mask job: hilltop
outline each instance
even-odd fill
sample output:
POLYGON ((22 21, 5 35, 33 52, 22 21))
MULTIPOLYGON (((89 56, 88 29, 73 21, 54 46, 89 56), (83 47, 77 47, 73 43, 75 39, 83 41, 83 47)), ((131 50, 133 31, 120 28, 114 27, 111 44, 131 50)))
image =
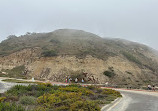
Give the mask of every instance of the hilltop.
POLYGON ((86 32, 81 30, 67 29, 60 29, 55 31, 47 33, 28 33, 19 37, 15 36, 10 36, 5 40, 0 43, 0 65, 1 73, 6 71, 6 75, 13 76, 17 76, 10 72, 18 70, 18 78, 20 76, 29 78, 34 77, 38 79, 42 79, 56 81, 65 81, 67 75, 73 78, 78 77, 80 81, 83 77, 85 80, 85 82, 92 83, 103 83, 108 82, 114 85, 128 86, 133 85, 137 86, 149 84, 158 84, 158 59, 157 52, 151 48, 142 44, 120 39, 116 39, 102 38, 92 33, 86 32), (19 69, 22 69, 21 72, 17 69, 20 67, 19 69))

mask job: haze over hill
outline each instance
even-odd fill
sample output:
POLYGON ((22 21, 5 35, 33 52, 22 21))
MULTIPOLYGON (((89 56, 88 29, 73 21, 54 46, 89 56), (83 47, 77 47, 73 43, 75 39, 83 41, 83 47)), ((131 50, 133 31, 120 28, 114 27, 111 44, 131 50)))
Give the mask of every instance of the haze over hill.
POLYGON ((126 86, 135 85, 145 85, 150 83, 158 84, 158 56, 156 55, 156 51, 144 45, 129 41, 120 39, 116 39, 102 38, 97 35, 87 32, 81 30, 67 29, 60 29, 55 31, 47 33, 28 33, 19 37, 13 36, 9 36, 9 38, 0 43, 0 70, 8 72, 8 68, 10 70, 19 66, 24 66, 23 76, 30 77, 34 77, 38 79, 48 79, 54 81, 65 81, 66 76, 70 76, 73 78, 78 77, 80 81, 83 77, 87 83, 102 83, 109 82, 110 84, 126 86))
POLYGON ((27 32, 47 32, 62 28, 79 29, 94 33, 100 36, 104 37, 117 38, 121 38, 141 43, 145 44, 153 48, 158 50, 158 43, 157 45, 158 37, 157 31, 158 27, 158 21, 157 23, 158 15, 158 5, 157 7, 158 1, 156 0, 92 0, 38 0, 38 6, 37 1, 27 0, 0 0, 0 11, 1 15, 0 24, 0 41, 4 40, 8 35, 14 34, 18 36, 26 33, 27 32))

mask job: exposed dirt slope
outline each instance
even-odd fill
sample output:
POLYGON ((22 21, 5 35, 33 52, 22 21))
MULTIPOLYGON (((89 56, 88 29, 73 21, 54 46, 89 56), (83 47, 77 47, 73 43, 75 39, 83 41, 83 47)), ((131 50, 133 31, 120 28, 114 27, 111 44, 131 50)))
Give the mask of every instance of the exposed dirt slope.
POLYGON ((65 81, 66 76, 78 77, 83 78, 88 82, 93 83, 104 83, 108 81, 113 84, 130 85, 130 84, 137 85, 142 85, 152 83, 156 84, 158 81, 158 58, 156 54, 157 52, 150 48, 144 45, 132 42, 126 40, 116 39, 110 39, 102 38, 94 34, 86 32, 79 30, 61 29, 53 32, 47 33, 35 33, 24 35, 19 37, 11 36, 6 40, 0 43, 0 68, 3 72, 5 68, 6 69, 11 69, 18 66, 25 65, 25 69, 24 74, 28 77, 35 77, 39 79, 48 79, 54 81, 65 81))

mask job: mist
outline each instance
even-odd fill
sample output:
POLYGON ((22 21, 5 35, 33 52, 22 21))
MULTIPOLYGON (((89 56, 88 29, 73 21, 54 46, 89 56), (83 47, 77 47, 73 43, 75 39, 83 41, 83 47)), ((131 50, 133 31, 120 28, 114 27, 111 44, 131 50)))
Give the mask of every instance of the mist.
POLYGON ((158 25, 158 0, 0 0, 0 41, 4 40, 7 36, 12 35, 21 35, 27 32, 49 32, 58 29, 63 29, 63 28, 84 30, 90 32, 94 33, 102 37, 120 38, 142 43, 147 45, 153 48, 158 50, 158 43, 157 45, 158 37, 158 31, 157 33, 158 25))

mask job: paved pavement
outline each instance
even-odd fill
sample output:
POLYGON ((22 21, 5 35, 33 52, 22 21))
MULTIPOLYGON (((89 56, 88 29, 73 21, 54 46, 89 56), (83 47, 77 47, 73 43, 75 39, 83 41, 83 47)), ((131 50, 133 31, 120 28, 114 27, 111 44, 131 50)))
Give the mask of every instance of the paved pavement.
POLYGON ((123 97, 120 101, 117 101, 117 102, 113 104, 107 109, 101 110, 104 111, 158 111, 158 93, 156 92, 139 91, 126 90, 118 90, 122 93, 123 97))
POLYGON ((5 79, 0 77, 0 93, 2 93, 6 91, 12 87, 18 84, 21 85, 26 85, 28 84, 20 83, 14 83, 4 82, 1 80, 5 79))
POLYGON ((0 91, 1 93, 3 88, 4 90, 4 86, 1 82, 0 85, 0 91))
POLYGON ((0 80, 0 93, 2 93, 6 91, 12 87, 13 86, 17 84, 15 83, 5 83, 0 80))
MULTIPOLYGON (((124 98, 120 99, 113 104, 112 103, 110 107, 106 107, 109 108, 101 111, 158 111, 158 92, 139 91, 133 90, 128 90, 118 89, 114 89, 120 91, 122 93, 123 97, 124 98)), ((2 80, 1 82, 2 78, 0 78, 0 93, 2 93, 7 90, 11 87, 15 85, 16 84, 18 83, 4 83, 2 80)), ((59 85, 66 85, 68 84, 64 84, 62 83, 59 85)), ((51 83, 54 84, 60 84, 58 83, 51 83)))

